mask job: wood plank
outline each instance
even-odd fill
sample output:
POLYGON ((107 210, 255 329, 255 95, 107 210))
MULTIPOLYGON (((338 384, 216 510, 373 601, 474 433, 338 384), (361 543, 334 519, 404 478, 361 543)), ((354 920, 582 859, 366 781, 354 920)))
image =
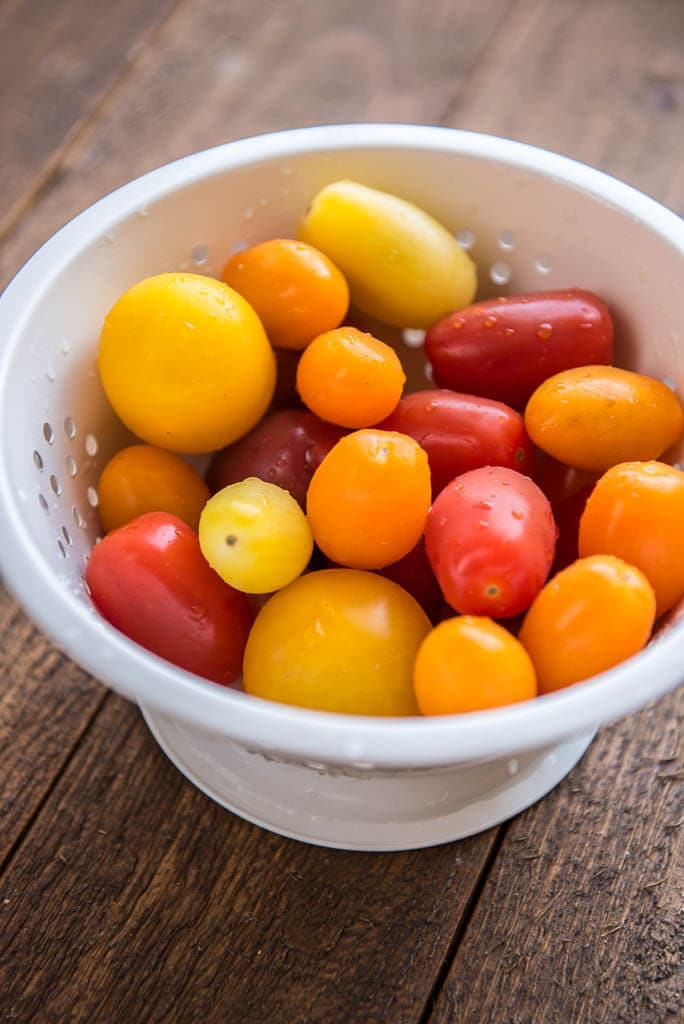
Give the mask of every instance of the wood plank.
POLYGON ((235 0, 227 5, 208 0, 190 0, 179 7, 156 35, 154 48, 142 53, 129 77, 103 105, 100 115, 66 151, 46 192, 38 196, 32 216, 23 220, 9 235, 0 253, 0 287, 52 232, 91 201, 129 179, 167 160, 237 137, 285 127, 350 120, 396 120, 439 121, 463 79, 479 57, 510 0, 437 0, 429 5, 416 0, 363 4, 358 0, 339 0, 334 5, 295 0, 282 4, 260 0, 235 0))
POLYGON ((65 764, 104 698, 104 688, 67 660, 28 620, 12 601, 4 588, 0 586, 0 764, 0 868, 65 764))
POLYGON ((681 746, 684 691, 604 732, 569 778, 550 796, 512 823, 432 1016, 431 1024, 459 1021, 505 1021, 514 1024, 616 1024, 660 1024, 674 1019, 681 1010, 681 893, 684 882, 684 769, 681 746))
POLYGON ((62 0, 57 4, 44 0, 26 0, 22 2, 7 2, 0 7, 0 43, 2 54, 0 62, 0 137, 3 141, 0 163, 0 233, 14 221, 29 197, 53 167, 66 141, 71 138, 126 69, 139 47, 171 9, 176 0, 148 0, 143 5, 135 0, 120 0, 115 4, 94 4, 89 0, 62 0))
POLYGON ((246 1022, 404 1024, 417 1020, 492 844, 494 831, 450 847, 388 856, 321 850, 268 834, 229 815, 192 788, 158 752, 133 707, 112 696, 59 783, 20 851, 0 881, 0 987, 4 1019, 23 1022, 162 1021, 246 1022))

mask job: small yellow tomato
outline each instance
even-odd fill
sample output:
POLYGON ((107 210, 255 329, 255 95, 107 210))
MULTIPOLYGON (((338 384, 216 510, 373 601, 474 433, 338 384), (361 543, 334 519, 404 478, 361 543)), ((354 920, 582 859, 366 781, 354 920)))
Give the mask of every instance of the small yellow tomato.
POLYGON ((202 553, 214 570, 235 589, 252 594, 270 593, 292 582, 307 566, 313 550, 313 540, 307 520, 297 501, 283 488, 251 476, 243 481, 225 487, 208 501, 200 517, 199 540, 202 553))
POLYGON ((151 444, 178 452, 197 453, 221 448, 247 433, 263 415, 272 397, 275 384, 275 358, 259 318, 246 300, 226 284, 199 274, 167 273, 140 281, 123 294, 108 313, 100 336, 98 366, 104 390, 117 415, 134 434, 151 444))
POLYGON ((133 445, 117 453, 105 466, 98 483, 98 509, 103 529, 108 532, 147 512, 162 511, 175 515, 197 531, 200 514, 210 495, 208 487, 198 472, 178 455, 150 445, 133 445))
POLYGON ((405 716, 418 714, 412 682, 413 664, 418 647, 430 628, 429 620, 414 598, 396 584, 380 576, 359 570, 335 569, 306 574, 273 596, 259 612, 249 638, 244 657, 244 685, 247 692, 255 696, 292 705, 335 712, 379 716, 405 716))
POLYGON ((545 452, 567 465, 587 471, 602 472, 620 462, 655 459, 679 438, 684 425, 684 413, 677 397, 671 389, 656 379, 612 366, 596 365, 573 368, 554 375, 539 386, 530 398, 525 411, 525 426, 533 442, 545 452))
POLYGON ((402 327, 426 328, 450 311, 468 305, 474 298, 477 283, 475 264, 449 231, 423 210, 401 198, 346 179, 326 186, 314 198, 299 228, 299 237, 323 251, 346 276, 353 301, 361 310, 385 322, 402 327))
POLYGON ((518 640, 505 628, 487 617, 464 615, 441 622, 424 639, 418 652, 414 672, 414 682, 418 705, 424 715, 460 713, 492 708, 531 699, 537 695, 535 671, 528 654, 518 640))

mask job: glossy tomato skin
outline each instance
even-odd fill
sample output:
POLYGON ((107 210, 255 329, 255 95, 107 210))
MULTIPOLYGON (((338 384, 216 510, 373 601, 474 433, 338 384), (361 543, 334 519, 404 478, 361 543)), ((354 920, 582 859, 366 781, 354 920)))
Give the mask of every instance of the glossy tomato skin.
POLYGON ((610 312, 601 299, 586 290, 570 289, 487 300, 453 313, 436 323, 428 330, 425 341, 425 352, 433 367, 435 381, 439 386, 498 400, 520 410, 539 384, 559 371, 586 364, 609 364, 613 354, 613 327, 610 312))
POLYGON ((250 477, 256 477, 285 489, 304 507, 308 488, 312 475, 327 454, 347 431, 323 421, 308 410, 277 410, 266 416, 258 426, 244 438, 214 455, 207 474, 207 482, 213 494, 225 487, 250 477))
POLYGON ((415 598, 433 623, 437 620, 444 604, 442 593, 427 556, 424 537, 421 538, 416 546, 404 557, 380 571, 380 575, 398 584, 415 598))
POLYGON ((444 489, 433 504, 426 528, 427 553, 445 598, 454 609, 464 614, 502 618, 514 616, 528 607, 545 582, 553 560, 557 532, 549 502, 535 483, 526 476, 505 467, 484 467, 461 475, 444 489))
POLYGON ((534 466, 534 448, 525 430, 522 415, 502 403, 444 389, 413 392, 402 398, 393 413, 380 425, 381 429, 396 431, 413 437, 427 453, 430 466, 433 498, 458 475, 483 466, 505 466, 530 475, 534 466))
POLYGON ((243 654, 253 617, 246 597, 225 584, 204 560, 195 532, 175 516, 160 511, 145 514, 109 534, 93 548, 86 572, 86 579, 95 606, 111 624, 148 650, 180 667, 218 683, 229 685, 240 675, 243 654))

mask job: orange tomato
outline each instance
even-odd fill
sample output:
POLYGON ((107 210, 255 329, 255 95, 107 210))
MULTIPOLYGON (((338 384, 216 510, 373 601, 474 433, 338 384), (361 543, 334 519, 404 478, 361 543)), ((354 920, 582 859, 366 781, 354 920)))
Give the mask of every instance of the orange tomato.
POLYGON ((138 516, 148 512, 166 512, 176 516, 196 531, 202 509, 210 496, 208 487, 198 472, 178 455, 160 448, 142 444, 128 447, 116 454, 105 466, 98 483, 99 512, 103 529, 108 532, 124 525, 138 516))
POLYGON ((430 472, 426 452, 411 438, 402 434, 374 429, 364 429, 345 436, 327 454, 313 475, 307 495, 307 512, 314 539, 325 555, 337 564, 360 569, 379 569, 398 561, 415 546, 424 530, 431 498, 430 472))
POLYGON ((449 714, 488 709, 534 698, 537 694, 535 671, 531 660, 521 643, 504 628, 489 618, 465 615, 442 622, 427 635, 419 648, 414 668, 414 685, 419 709, 425 715, 449 714))
POLYGON ((301 350, 316 336, 339 325, 345 316, 349 303, 349 290, 344 276, 326 255, 306 243, 289 239, 273 239, 253 246, 234 255, 226 264, 221 275, 222 280, 246 298, 258 315, 272 344, 281 348, 301 350))
POLYGON ((601 472, 622 461, 655 459, 680 437, 684 424, 684 412, 678 398, 670 388, 654 378, 610 366, 599 365, 579 367, 556 374, 539 386, 530 399, 525 410, 525 426, 533 442, 544 451, 565 464, 589 471, 601 472))
POLYGON ((618 556, 641 570, 649 580, 656 593, 658 615, 670 609, 684 593, 684 473, 664 463, 650 461, 623 463, 608 470, 599 480, 590 496, 580 521, 579 552, 582 556, 604 553, 618 556))
POLYGON ((597 555, 578 560, 555 576, 535 598, 524 619, 518 638, 531 656, 537 675, 539 692, 543 694, 563 688, 605 671, 637 653, 648 641, 654 621, 656 605, 653 589, 642 572, 618 558, 608 555, 597 555))
POLYGON ((304 403, 321 418, 340 426, 354 428, 371 426, 386 418, 398 405, 406 378, 400 361, 394 349, 376 338, 353 327, 342 327, 317 336, 302 354, 297 371, 297 389, 304 403))

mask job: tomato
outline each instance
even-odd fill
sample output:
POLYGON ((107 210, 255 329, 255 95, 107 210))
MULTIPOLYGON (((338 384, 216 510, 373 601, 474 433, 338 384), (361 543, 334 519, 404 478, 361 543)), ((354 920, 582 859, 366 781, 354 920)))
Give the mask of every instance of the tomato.
POLYGON ((429 328, 425 341, 425 352, 432 365, 435 382, 440 386, 498 400, 521 410, 537 386, 552 375, 571 367, 586 364, 611 363, 613 349, 613 327, 609 310, 598 297, 587 291, 573 289, 486 300, 451 314, 429 328))
POLYGON ((532 440, 542 449, 560 461, 583 470, 601 472, 620 462, 656 458, 680 437, 684 423, 684 413, 677 397, 669 387, 653 378, 614 367, 582 366, 553 376, 540 385, 530 399, 525 412, 525 425, 532 440))
POLYGON ((210 495, 209 489, 198 472, 176 454, 149 445, 133 445, 117 453, 105 466, 98 483, 98 509, 103 529, 108 532, 147 512, 154 511, 165 511, 177 516, 196 531, 201 511, 210 495))
POLYGON ((636 568, 608 554, 580 559, 556 575, 537 596, 526 615, 519 638, 529 653, 537 673, 539 692, 543 694, 577 683, 612 667, 636 653, 646 644, 652 629, 656 607, 653 590, 645 576, 636 568))
POLYGON ((375 429, 365 429, 349 434, 341 439, 323 460, 312 478, 307 497, 307 512, 315 542, 330 559, 339 564, 362 569, 381 569, 402 558, 416 545, 423 532, 430 503, 430 473, 426 454, 414 440, 404 435, 375 429))
POLYGON ((296 376, 298 364, 301 352, 290 349, 275 349, 274 353, 276 360, 276 384, 270 410, 283 409, 304 408, 296 388, 296 376))
POLYGON ((412 597, 397 585, 375 574, 340 568, 306 574, 272 597, 258 614, 246 648, 244 662, 244 685, 247 692, 258 697, 314 709, 355 714, 403 716, 418 714, 412 682, 414 658, 420 643, 431 627, 428 618, 412 597))
POLYGON ((454 609, 464 614, 502 618, 514 616, 528 606, 544 584, 553 561, 556 536, 556 528, 548 500, 532 480, 509 468, 482 467, 459 476, 442 491, 431 508, 426 529, 427 553, 445 598, 454 609))
POLYGON ((304 242, 288 239, 271 239, 236 253, 226 264, 221 276, 224 281, 247 299, 257 313, 272 344, 287 349, 302 350, 316 335, 337 327, 342 321, 349 305, 349 290, 344 276, 324 254, 304 242))
POLYGON ((381 575, 399 585, 415 598, 431 620, 435 622, 443 607, 444 602, 442 593, 427 556, 424 537, 421 537, 416 546, 402 558, 378 571, 381 575))
POLYGON ((397 354, 390 346, 368 334, 351 327, 343 327, 323 334, 314 339, 301 356, 297 372, 297 389, 304 403, 321 418, 344 427, 357 428, 371 426, 383 419, 393 410, 399 401, 406 378, 397 354))
POLYGON ((268 415, 247 436, 213 456, 207 474, 207 481, 212 492, 251 476, 267 481, 285 489, 304 507, 311 477, 324 457, 344 434, 344 430, 322 421, 306 410, 279 410, 268 415))
POLYGON ((546 495, 554 511, 560 506, 584 488, 592 486, 598 478, 599 474, 583 471, 560 462, 537 448, 535 455, 535 465, 532 476, 535 481, 546 495))
POLYGON ((353 302, 364 312, 384 322, 402 327, 427 327, 439 317, 472 301, 476 288, 476 267, 450 231, 421 209, 401 198, 348 180, 329 184, 315 196, 299 228, 299 237, 325 252, 343 272, 349 284, 353 302))
POLYGON ((611 468, 598 481, 588 501, 580 522, 579 549, 581 555, 612 554, 639 568, 649 580, 655 591, 659 615, 671 608, 684 594, 684 472, 658 461, 623 463, 611 468))
POLYGON ((202 513, 199 526, 199 541, 202 552, 210 565, 225 581, 238 590, 253 594, 270 593, 288 584, 305 570, 312 555, 313 543, 310 529, 303 511, 291 494, 274 484, 251 477, 221 490, 208 501, 202 513))
POLYGON ((531 473, 534 463, 534 449, 526 433, 521 415, 502 403, 446 390, 432 390, 412 393, 402 398, 393 413, 379 425, 383 429, 397 431, 413 437, 427 453, 430 466, 433 496, 437 495, 449 482, 462 473, 486 465, 506 466, 527 474, 531 473))
POLYGON ((275 388, 275 363, 273 352, 257 315, 243 298, 225 284, 197 274, 166 273, 139 282, 122 295, 107 315, 99 341, 98 366, 104 390, 117 415, 134 434, 151 444, 177 452, 194 453, 212 451, 234 441, 252 428, 265 412, 275 388))
POLYGON ((532 699, 537 695, 535 671, 529 656, 520 642, 503 627, 488 618, 465 615, 439 623, 424 639, 417 654, 414 671, 414 684, 418 706, 423 715, 448 714, 482 710, 532 699))
POLYGON ((221 684, 231 684, 240 673, 243 653, 252 619, 247 598, 225 584, 208 565, 203 556, 195 533, 177 517, 164 512, 152 512, 141 516, 109 534, 93 548, 86 570, 86 581, 96 608, 113 626, 150 651, 180 667, 221 684))
POLYGON ((558 530, 558 535, 554 560, 551 572, 553 574, 569 565, 578 558, 579 552, 578 548, 580 520, 593 489, 593 483, 585 486, 560 503, 554 511, 554 516, 558 530))

